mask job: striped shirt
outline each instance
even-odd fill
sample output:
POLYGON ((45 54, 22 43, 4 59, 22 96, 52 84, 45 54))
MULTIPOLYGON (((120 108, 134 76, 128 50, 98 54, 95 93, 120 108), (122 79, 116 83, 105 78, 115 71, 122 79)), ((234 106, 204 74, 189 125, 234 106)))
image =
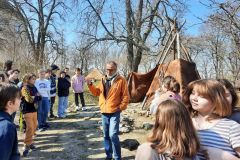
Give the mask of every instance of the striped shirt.
MULTIPOLYGON (((208 129, 198 130, 198 134, 200 141, 202 147, 211 147, 220 149, 228 152, 232 154, 233 155, 237 156, 237 154, 234 150, 234 148, 240 147, 240 124, 237 123, 237 122, 227 119, 224 118, 218 121, 216 125, 208 129)), ((202 156, 204 155, 199 154, 200 159, 202 160, 206 159, 202 156)))

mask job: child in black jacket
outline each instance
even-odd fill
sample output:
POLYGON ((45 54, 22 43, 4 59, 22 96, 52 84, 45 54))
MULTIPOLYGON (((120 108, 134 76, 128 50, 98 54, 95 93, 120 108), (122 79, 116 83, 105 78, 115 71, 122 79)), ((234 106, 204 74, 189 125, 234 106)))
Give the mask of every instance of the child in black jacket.
POLYGON ((67 117, 65 115, 65 109, 66 109, 68 105, 68 101, 69 89, 71 85, 69 80, 65 77, 66 75, 67 74, 63 71, 60 72, 60 77, 58 78, 58 82, 57 86, 59 99, 58 100, 58 116, 59 118, 63 118, 67 117))

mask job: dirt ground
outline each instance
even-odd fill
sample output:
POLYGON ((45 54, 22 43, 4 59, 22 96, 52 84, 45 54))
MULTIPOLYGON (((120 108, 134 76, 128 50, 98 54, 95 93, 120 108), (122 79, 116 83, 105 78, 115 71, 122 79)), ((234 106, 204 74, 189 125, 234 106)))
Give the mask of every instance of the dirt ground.
MULTIPOLYGON (((102 132, 100 128, 101 124, 99 122, 101 119, 101 115, 99 111, 99 107, 95 106, 87 106, 88 111, 80 111, 76 113, 68 113, 67 118, 63 119, 54 119, 49 121, 51 128, 43 132, 37 132, 34 142, 37 148, 37 151, 31 151, 28 157, 21 159, 26 160, 39 160, 37 159, 46 160, 100 160, 105 158, 105 154, 103 146, 103 137, 102 132)), ((145 131, 142 127, 143 122, 153 122, 153 118, 142 115, 141 104, 130 104, 127 110, 121 113, 125 115, 132 117, 134 120, 134 125, 133 129, 130 133, 120 134, 120 140, 122 141, 126 139, 136 139, 141 143, 145 142, 147 135, 150 131, 145 131)), ((134 158, 136 151, 130 151, 126 149, 122 148, 122 160, 130 160, 134 158)), ((24 134, 18 131, 19 147, 20 153, 22 154, 24 134)))

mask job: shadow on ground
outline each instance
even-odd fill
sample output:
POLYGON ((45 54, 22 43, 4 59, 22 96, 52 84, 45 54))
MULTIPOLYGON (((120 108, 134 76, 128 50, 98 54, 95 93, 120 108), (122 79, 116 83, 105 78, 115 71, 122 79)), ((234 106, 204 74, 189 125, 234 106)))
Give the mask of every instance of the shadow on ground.
MULTIPOLYGON (((61 119, 52 119, 49 123, 51 127, 47 130, 43 132, 38 132, 34 142, 37 148, 37 151, 31 151, 27 157, 21 158, 24 160, 88 160, 99 160, 104 159, 105 155, 102 140, 103 142, 103 136, 99 126, 99 122, 101 119, 100 114, 97 107, 93 107, 85 112, 69 113, 67 118, 61 119)), ((21 154, 23 150, 23 142, 24 134, 18 132, 19 142, 19 148, 21 154)), ((131 152, 130 155, 123 156, 122 160, 130 160, 134 159, 134 152, 131 152)))

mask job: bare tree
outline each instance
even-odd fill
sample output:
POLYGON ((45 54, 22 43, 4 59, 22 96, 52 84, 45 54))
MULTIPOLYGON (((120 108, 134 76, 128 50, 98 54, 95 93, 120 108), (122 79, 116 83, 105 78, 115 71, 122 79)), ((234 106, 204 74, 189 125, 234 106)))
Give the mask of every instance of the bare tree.
POLYGON ((13 61, 14 63, 14 67, 19 69, 22 71, 26 71, 30 70, 30 67, 32 69, 33 60, 30 55, 28 48, 28 41, 26 36, 21 36, 21 32, 23 31, 19 25, 21 24, 21 20, 19 18, 17 14, 15 14, 14 9, 8 1, 2 0, 0 3, 0 48, 1 60, 4 61, 9 59, 13 61))
POLYGON ((18 15, 18 16, 21 21, 22 22, 20 27, 24 28, 23 29, 22 33, 26 35, 28 39, 34 58, 35 62, 35 64, 42 65, 43 65, 46 58, 44 53, 45 49, 45 46, 48 41, 52 40, 53 36, 53 33, 58 33, 54 19, 60 18, 61 20, 65 19, 63 17, 64 10, 67 9, 66 5, 65 5, 63 0, 56 0, 40 1, 34 2, 26 0, 8 0, 8 1, 14 9, 15 14, 18 15))
POLYGON ((117 46, 121 43, 126 44, 127 56, 127 60, 128 68, 132 71, 138 71, 138 67, 141 62, 142 56, 144 51, 150 53, 152 49, 152 46, 159 46, 164 40, 165 36, 170 28, 170 19, 168 14, 168 10, 172 10, 174 17, 179 16, 175 13, 178 13, 180 8, 184 8, 184 3, 180 3, 181 1, 170 2, 166 0, 146 1, 148 0, 138 0, 137 6, 133 1, 128 0, 112 1, 107 2, 104 0, 99 1, 90 0, 86 0, 87 4, 82 11, 80 17, 85 20, 87 20, 93 24, 92 32, 81 31, 81 33, 88 36, 90 42, 89 45, 93 45, 101 41, 113 41, 117 46), (153 34, 156 36, 155 39, 151 38, 149 39, 153 34), (110 7, 110 12, 105 10, 110 7), (106 17, 110 17, 107 21, 106 17), (116 6, 122 6, 117 8, 116 6), (153 39, 156 42, 152 42, 153 39))
POLYGON ((212 26, 218 26, 218 30, 220 31, 222 35, 226 36, 228 39, 225 44, 228 46, 228 51, 225 56, 227 56, 225 60, 229 70, 232 74, 231 78, 232 77, 234 81, 240 78, 240 65, 239 67, 240 59, 240 15, 240 1, 236 0, 227 0, 223 2, 221 2, 214 0, 208 0, 208 4, 204 4, 207 6, 212 9, 214 13, 208 17, 207 23, 212 24, 212 26))

